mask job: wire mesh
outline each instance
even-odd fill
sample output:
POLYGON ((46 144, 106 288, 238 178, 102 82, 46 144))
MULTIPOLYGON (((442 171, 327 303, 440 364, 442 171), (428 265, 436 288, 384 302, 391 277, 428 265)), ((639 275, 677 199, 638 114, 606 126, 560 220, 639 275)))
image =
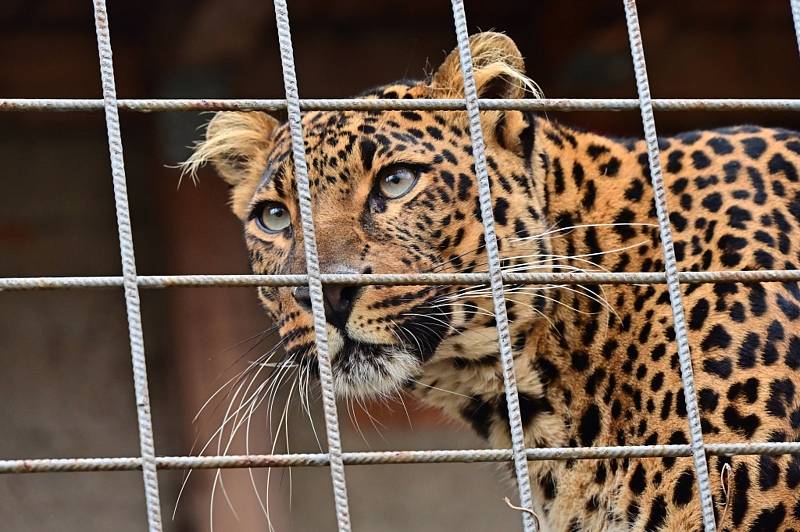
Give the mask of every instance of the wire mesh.
MULTIPOLYGON (((638 94, 638 99, 478 99, 472 68, 463 1, 451 0, 465 88, 465 99, 406 100, 360 99, 299 99, 286 0, 274 0, 285 88, 285 99, 117 99, 106 0, 93 0, 103 95, 103 99, 0 99, 0 111, 101 111, 105 112, 123 274, 119 276, 0 278, 0 291, 63 289, 122 288, 126 302, 140 442, 140 457, 0 460, 0 474, 54 472, 142 470, 149 531, 162 530, 157 469, 330 466, 339 531, 351 530, 343 465, 475 462, 507 462, 514 463, 522 507, 533 509, 527 461, 659 457, 690 457, 694 459, 705 531, 716 531, 706 456, 800 454, 800 442, 707 444, 703 441, 680 291, 680 283, 750 282, 800 282, 800 270, 680 272, 677 268, 668 218, 653 111, 724 110, 800 111, 800 99, 651 99, 635 0, 623 0, 638 94), (328 453, 231 456, 156 456, 151 418, 139 297, 139 289, 190 286, 293 286, 308 285, 311 293, 328 447, 328 453), (322 291, 323 284, 376 285, 489 285, 492 289, 512 440, 512 449, 346 452, 341 447, 328 348, 322 291), (185 275, 141 276, 136 273, 118 110, 140 112, 165 111, 250 110, 287 110, 292 139, 293 158, 301 207, 307 268, 307 275, 185 275), (468 115, 487 246, 490 272, 463 274, 323 274, 319 271, 300 113, 306 110, 404 110, 466 110, 468 115), (503 283, 534 284, 667 284, 671 300, 691 441, 689 445, 537 448, 525 448, 503 294, 503 283), (637 109, 641 112, 665 262, 665 272, 503 273, 500 268, 479 110, 619 111, 637 109)), ((800 51, 800 0, 789 0, 797 41, 800 51)), ((528 512, 522 512, 524 530, 536 530, 536 522, 528 512)))

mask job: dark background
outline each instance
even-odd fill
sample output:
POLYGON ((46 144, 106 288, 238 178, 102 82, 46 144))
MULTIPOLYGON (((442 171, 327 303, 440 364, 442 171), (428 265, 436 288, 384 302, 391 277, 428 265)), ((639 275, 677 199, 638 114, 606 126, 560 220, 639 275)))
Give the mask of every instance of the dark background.
MULTIPOLYGON (((0 458, 137 456, 138 444, 123 296, 119 290, 0 293, 0 458)), ((3 112, 0 116, 0 276, 120 275, 120 266, 103 113, 3 112)), ((137 1, 108 0, 119 98, 281 98, 283 90, 272 5, 262 0, 137 1)), ((787 0, 671 1, 640 1, 640 15, 653 97, 793 98, 800 83, 800 63, 787 0)), ((252 289, 184 288, 143 291, 143 315, 158 454, 185 454, 213 434, 228 403, 224 393, 193 424, 192 419, 208 397, 270 343, 247 340, 266 328, 252 289)), ((210 117, 192 113, 122 113, 122 129, 139 273, 143 274, 247 273, 239 223, 227 212, 225 187, 207 170, 198 184, 177 187, 178 173, 172 166, 187 156, 186 147, 202 133, 195 129, 210 117)), ((346 97, 374 85, 430 72, 456 44, 449 2, 321 1, 289 2, 301 97, 346 97)), ((525 55, 529 74, 550 97, 636 97, 621 1, 466 1, 470 32, 491 28, 510 34, 525 55)), ((500 501, 515 492, 493 465, 348 467, 354 527, 358 530, 482 530, 514 528, 519 518, 500 501)), ((68 0, 3 0, 0 13, 0 97, 97 98, 101 94, 91 2, 68 0)), ((140 472, 114 472, 0 476, 0 528, 11 531, 80 530, 144 530, 145 516, 140 472)), ((377 426, 362 412, 339 406, 346 450, 478 447, 484 443, 410 403, 411 428, 401 406, 370 406, 377 426)), ((326 468, 275 472, 270 486, 271 516, 279 530, 332 530, 334 513, 326 468)), ((160 472, 165 528, 176 531, 208 530, 212 471, 192 474, 174 520, 170 520, 184 473, 160 472)), ((214 517, 216 531, 267 529, 246 471, 225 472, 225 484, 239 521, 217 489, 214 517)), ((800 115, 774 112, 686 112, 657 112, 659 133, 747 122, 800 128, 800 115)), ((640 135, 639 112, 547 113, 566 123, 618 135, 640 135)), ((289 410, 291 451, 317 451, 308 421, 294 402, 289 410)), ((252 424, 251 452, 268 452, 271 445, 262 408, 252 424)), ((254 478, 262 498, 266 484, 265 472, 257 471, 254 478)), ((244 453, 244 442, 239 438, 228 452, 244 453)), ((316 402, 316 428, 323 431, 316 402)))

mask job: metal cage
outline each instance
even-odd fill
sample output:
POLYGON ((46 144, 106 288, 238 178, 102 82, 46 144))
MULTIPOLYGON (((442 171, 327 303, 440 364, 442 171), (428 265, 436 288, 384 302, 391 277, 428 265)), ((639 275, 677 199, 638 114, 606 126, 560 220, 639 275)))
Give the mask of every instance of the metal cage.
MULTIPOLYGON (((105 114, 118 228, 122 276, 90 277, 0 278, 0 290, 123 288, 126 302, 141 453, 138 457, 17 460, 0 460, 0 473, 142 470, 149 531, 162 531, 157 469, 324 466, 330 468, 339 531, 351 531, 344 465, 461 462, 513 462, 521 507, 532 511, 521 513, 524 531, 536 531, 527 461, 691 456, 694 462, 705 531, 716 531, 706 455, 724 455, 800 453, 800 443, 760 443, 704 444, 680 288, 681 283, 800 281, 800 270, 678 272, 674 253, 659 156, 654 110, 800 110, 800 99, 651 99, 635 0, 622 0, 639 99, 478 100, 476 89, 463 0, 452 0, 452 11, 464 80, 465 98, 428 100, 332 99, 303 100, 299 98, 286 0, 274 0, 285 92, 285 100, 117 100, 110 33, 105 0, 93 0, 103 99, 0 99, 0 111, 50 111, 103 110, 105 114), (231 456, 157 456, 155 452, 139 297, 139 289, 181 286, 289 286, 308 285, 311 294, 328 448, 328 453, 231 456), (388 452, 344 452, 341 444, 326 331, 322 287, 324 283, 366 285, 389 284, 490 284, 493 297, 512 441, 512 449, 408 451, 388 452), (287 110, 301 213, 307 268, 307 275, 208 275, 138 276, 136 271, 118 110, 145 112, 248 109, 287 110), (387 110, 392 109, 467 110, 488 254, 489 273, 453 274, 385 274, 347 275, 321 274, 318 261, 300 112, 310 110, 387 110), (525 448, 503 289, 504 283, 591 283, 595 284, 666 283, 670 296, 691 440, 689 445, 673 445, 554 448, 525 448), (641 112, 665 263, 664 273, 501 273, 479 111, 483 109, 552 110, 617 110, 638 108, 641 112)), ((800 49, 800 0, 789 1, 800 49)))

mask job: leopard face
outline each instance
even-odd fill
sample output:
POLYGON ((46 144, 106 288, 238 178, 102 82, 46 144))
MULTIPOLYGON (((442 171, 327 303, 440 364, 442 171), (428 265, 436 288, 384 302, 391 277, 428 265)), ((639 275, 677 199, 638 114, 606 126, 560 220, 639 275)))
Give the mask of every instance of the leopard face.
MULTIPOLYGON (((307 112, 302 119, 320 266, 323 273, 406 273, 487 271, 482 224, 469 132, 465 112, 379 111, 307 112)), ((439 351, 450 353, 449 339, 475 328, 492 338, 496 337, 485 316, 491 313, 486 296, 471 300, 457 296, 470 290, 451 286, 326 286, 324 299, 335 386, 340 395, 362 396, 391 394, 421 377, 426 363, 439 351)), ((220 173, 232 184, 232 208, 242 221, 254 274, 297 274, 306 272, 303 238, 288 126, 260 113, 219 113, 210 124, 206 142, 197 153, 216 151, 213 159, 220 173)), ((526 191, 525 201, 495 200, 494 211, 501 247, 523 257, 540 253, 541 241, 518 239, 544 230, 541 201, 531 177, 532 123, 520 112, 493 112, 484 117, 491 179, 507 189, 511 179, 526 191)), ((308 288, 261 288, 258 295, 270 319, 277 323, 289 360, 316 372, 313 322, 308 288)), ((475 48, 478 84, 483 97, 522 96, 525 79, 507 61, 522 62, 511 40, 496 34, 486 34, 475 48)), ((413 99, 460 96, 463 84, 456 54, 452 54, 429 81, 395 83, 368 92, 365 97, 413 99)), ((539 308, 517 312, 519 324, 532 320, 539 308)))

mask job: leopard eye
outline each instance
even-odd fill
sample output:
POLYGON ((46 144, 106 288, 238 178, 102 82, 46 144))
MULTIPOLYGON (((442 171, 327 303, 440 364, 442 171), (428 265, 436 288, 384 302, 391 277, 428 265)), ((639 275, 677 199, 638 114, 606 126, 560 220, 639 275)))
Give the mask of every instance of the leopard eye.
POLYGON ((291 225, 291 218, 288 209, 282 204, 275 202, 266 202, 260 208, 256 218, 258 225, 264 230, 271 233, 277 233, 282 231, 291 225))
POLYGON ((413 188, 417 181, 417 173, 410 168, 402 167, 396 167, 390 169, 379 176, 378 188, 383 196, 389 199, 396 199, 406 194, 413 188))

